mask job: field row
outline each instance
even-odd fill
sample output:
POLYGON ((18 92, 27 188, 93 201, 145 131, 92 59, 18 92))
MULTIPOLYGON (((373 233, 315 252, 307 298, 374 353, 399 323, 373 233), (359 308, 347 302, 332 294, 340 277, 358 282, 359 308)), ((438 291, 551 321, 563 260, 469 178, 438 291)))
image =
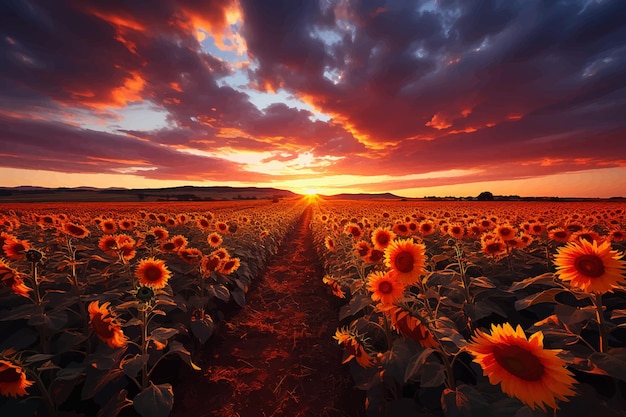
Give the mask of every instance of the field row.
POLYGON ((336 330, 335 339, 342 345, 357 387, 367 391, 368 417, 391 415, 451 416, 477 415, 498 417, 620 415, 626 407, 626 300, 624 296, 626 263, 622 258, 625 247, 626 207, 620 204, 568 203, 474 203, 342 202, 317 200, 313 225, 316 247, 327 271, 323 279, 335 296, 347 299, 339 315, 345 326, 336 330))
POLYGON ((0 209, 0 325, 3 337, 0 341, 0 415, 59 415, 63 412, 115 417, 125 407, 132 407, 142 416, 168 416, 173 406, 172 385, 158 380, 158 369, 165 359, 178 361, 199 370, 194 361, 205 343, 209 343, 217 322, 227 310, 244 305, 249 287, 301 216, 306 206, 301 199, 273 203, 268 201, 227 203, 144 204, 16 205, 0 209))

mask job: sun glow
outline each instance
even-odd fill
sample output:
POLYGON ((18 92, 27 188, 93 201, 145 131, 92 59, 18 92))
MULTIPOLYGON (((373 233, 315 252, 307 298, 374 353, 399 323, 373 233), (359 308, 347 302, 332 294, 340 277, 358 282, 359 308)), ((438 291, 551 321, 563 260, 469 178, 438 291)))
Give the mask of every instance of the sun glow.
POLYGON ((312 196, 313 196, 317 195, 317 191, 314 189, 306 189, 305 191, 305 195, 312 196))

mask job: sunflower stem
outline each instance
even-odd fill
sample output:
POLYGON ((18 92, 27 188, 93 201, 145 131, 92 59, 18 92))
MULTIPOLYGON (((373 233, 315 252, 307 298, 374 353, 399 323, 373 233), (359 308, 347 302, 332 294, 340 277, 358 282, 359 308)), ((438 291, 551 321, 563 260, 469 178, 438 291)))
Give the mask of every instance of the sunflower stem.
POLYGON ((602 298, 602 294, 596 294, 594 303, 596 308, 596 313, 599 329, 599 351, 604 354, 608 349, 608 335, 605 321, 603 311, 602 298))
POLYGON ((44 383, 40 375, 36 372, 28 368, 23 368, 26 372, 26 374, 31 374, 34 378, 37 385, 42 395, 45 400, 48 411, 50 416, 56 415, 56 406, 50 393, 48 389, 44 383))
MULTIPOLYGON (((142 355, 148 355, 148 342, 149 344, 148 335, 148 304, 144 302, 141 310, 142 332, 142 338, 141 345, 142 355)), ((142 388, 147 388, 149 379, 148 368, 147 362, 145 362, 142 367, 142 388)))

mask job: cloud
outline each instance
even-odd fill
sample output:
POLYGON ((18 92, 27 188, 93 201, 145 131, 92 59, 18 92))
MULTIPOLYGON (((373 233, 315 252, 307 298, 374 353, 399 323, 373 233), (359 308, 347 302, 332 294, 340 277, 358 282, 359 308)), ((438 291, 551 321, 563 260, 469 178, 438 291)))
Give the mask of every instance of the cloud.
POLYGON ((12 1, 0 3, 0 79, 4 88, 0 100, 2 166, 45 169, 67 172, 123 172, 134 169, 147 178, 276 181, 310 175, 392 175, 404 185, 420 186, 527 177, 596 168, 622 166, 626 157, 624 107, 626 100, 626 9, 620 0, 549 2, 534 1, 404 1, 164 0, 156 8, 151 0, 76 1, 12 1), (124 110, 137 104, 159 110, 166 122, 153 128, 115 128, 124 110), (458 169, 474 173, 470 176, 405 181, 407 175, 458 169), (309 106, 313 111, 280 102, 270 94, 278 90, 309 106), (255 164, 237 163, 223 159, 237 152, 254 154, 255 164), (247 94, 253 90, 267 92, 268 102, 262 107, 247 94))

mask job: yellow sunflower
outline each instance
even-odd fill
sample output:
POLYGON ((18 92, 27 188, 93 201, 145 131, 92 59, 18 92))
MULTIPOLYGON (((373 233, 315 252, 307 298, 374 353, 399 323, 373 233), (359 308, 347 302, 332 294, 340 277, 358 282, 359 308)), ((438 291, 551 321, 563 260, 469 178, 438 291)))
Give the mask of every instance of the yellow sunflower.
POLYGON ((474 361, 482 367, 484 375, 488 377, 491 384, 495 385, 500 384, 503 392, 512 397, 516 397, 533 410, 538 407, 545 411, 547 406, 554 409, 558 408, 556 400, 569 401, 568 397, 575 395, 573 387, 575 380, 572 373, 565 368, 566 364, 564 360, 559 357, 560 349, 543 349, 543 335, 541 331, 534 333, 528 340, 519 324, 515 330, 508 322, 502 325, 492 324, 491 335, 478 330, 470 343, 465 347, 474 357, 474 361))
POLYGON ((88 309, 90 319, 89 323, 97 337, 108 344, 112 348, 120 348, 126 346, 127 338, 124 334, 121 325, 116 320, 115 316, 113 316, 108 308, 110 304, 109 302, 105 302, 100 306, 98 301, 94 301, 89 304, 88 309))
POLYGON ((560 248, 555 256, 554 261, 557 270, 556 273, 560 279, 567 282, 572 286, 589 293, 600 293, 611 292, 621 284, 626 284, 624 273, 626 269, 626 262, 622 260, 623 254, 611 249, 610 240, 599 244, 595 241, 591 242, 584 240, 576 242, 571 242, 560 248))
POLYGON ((166 285, 171 275, 170 272, 165 264, 165 261, 153 258, 150 258, 141 260, 135 272, 135 276, 138 278, 140 285, 147 286, 157 289, 164 288, 166 285))
POLYGON ((368 277, 368 284, 367 289, 372 293, 371 297, 373 301, 379 301, 383 304, 392 304, 403 296, 405 285, 398 281, 394 273, 377 271, 371 273, 368 277))
POLYGON ((377 227, 372 233, 371 240, 375 248, 379 250, 383 250, 396 238, 396 234, 388 228, 377 227))
POLYGON ((0 359, 0 395, 15 397, 28 395, 26 389, 34 384, 34 382, 26 379, 26 375, 24 369, 8 360, 0 359))
POLYGON ((385 250, 385 263, 397 277, 398 281, 404 284, 410 285, 416 283, 419 279, 424 270, 425 262, 425 248, 424 244, 419 244, 415 243, 410 239, 399 239, 392 242, 385 250))
POLYGON ((414 312, 404 306, 394 305, 390 305, 388 306, 383 306, 381 309, 388 317, 394 329, 404 338, 418 341, 423 348, 436 348, 438 345, 431 332, 427 326, 423 322, 414 312))
POLYGON ((357 363, 361 366, 366 368, 371 366, 374 364, 373 359, 366 350, 363 338, 355 332, 352 332, 345 328, 338 329, 333 337, 333 338, 338 341, 338 344, 343 345, 348 353, 348 355, 342 363, 348 363, 351 359, 356 358, 357 363))

